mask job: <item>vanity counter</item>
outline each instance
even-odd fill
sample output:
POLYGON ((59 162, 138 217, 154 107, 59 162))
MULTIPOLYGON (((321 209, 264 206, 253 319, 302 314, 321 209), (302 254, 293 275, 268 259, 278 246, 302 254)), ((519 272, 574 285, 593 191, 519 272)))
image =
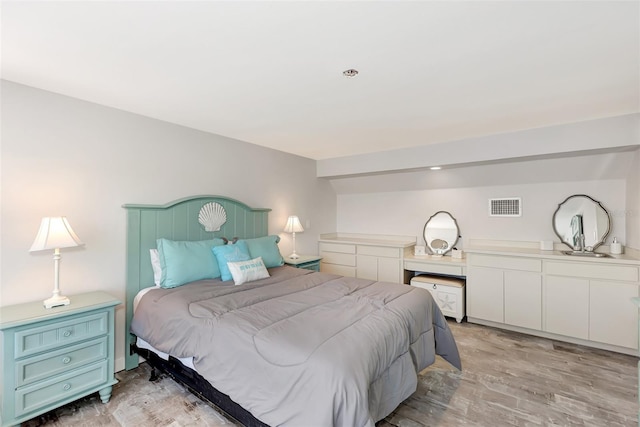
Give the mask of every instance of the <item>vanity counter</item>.
POLYGON ((610 264, 617 264, 640 265, 640 256, 635 253, 638 252, 631 249, 626 253, 619 255, 612 255, 602 251, 608 256, 604 257, 591 257, 567 255, 561 252, 570 249, 563 245, 556 245, 563 248, 557 247, 552 251, 541 250, 536 247, 527 246, 526 244, 514 244, 514 246, 500 245, 494 245, 472 244, 464 250, 468 253, 472 253, 521 257, 532 257, 542 259, 552 259, 556 260, 610 264))

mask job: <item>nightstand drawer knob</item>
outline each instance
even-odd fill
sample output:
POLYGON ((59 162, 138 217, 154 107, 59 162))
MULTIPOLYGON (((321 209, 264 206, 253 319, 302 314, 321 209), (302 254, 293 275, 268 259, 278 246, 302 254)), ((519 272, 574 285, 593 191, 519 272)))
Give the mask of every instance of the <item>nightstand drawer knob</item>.
POLYGON ((71 360, 71 358, 67 356, 66 356, 62 358, 62 363, 65 364, 69 364, 71 360))
POLYGON ((71 384, 69 383, 65 383, 63 386, 63 390, 66 391, 70 390, 71 388, 71 384))
POLYGON ((66 330, 63 332, 63 336, 66 337, 70 337, 72 335, 72 331, 70 330, 66 330))

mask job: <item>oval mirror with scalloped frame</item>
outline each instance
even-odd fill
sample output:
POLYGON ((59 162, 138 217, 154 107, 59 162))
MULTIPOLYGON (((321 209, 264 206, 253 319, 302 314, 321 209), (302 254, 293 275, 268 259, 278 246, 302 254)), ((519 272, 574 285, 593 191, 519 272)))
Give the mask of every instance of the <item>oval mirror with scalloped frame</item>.
POLYGON ((586 195, 580 194, 570 196, 559 205, 553 216, 553 225, 554 231, 561 241, 575 251, 581 251, 592 252, 599 246, 603 244, 610 231, 610 219, 609 214, 601 203, 586 195))
POLYGON ((428 219, 425 225, 423 235, 427 246, 434 256, 441 256, 452 250, 458 239, 459 229, 456 220, 449 212, 443 211, 438 211, 428 219))

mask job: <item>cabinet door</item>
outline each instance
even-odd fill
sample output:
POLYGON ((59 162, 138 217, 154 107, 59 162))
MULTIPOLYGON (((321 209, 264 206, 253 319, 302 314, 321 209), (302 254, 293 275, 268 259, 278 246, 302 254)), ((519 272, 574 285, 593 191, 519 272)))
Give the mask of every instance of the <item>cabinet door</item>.
POLYGON ((505 322, 504 321, 503 271, 499 269, 472 266, 469 269, 466 282, 467 302, 467 316, 476 318, 501 323, 505 322))
POLYGON ((638 307, 630 302, 631 298, 638 296, 638 285, 629 283, 599 281, 594 280, 590 282, 590 304, 589 339, 595 341, 634 349, 638 349, 638 307))
POLYGON ((540 273, 508 270, 504 272, 504 322, 507 324, 537 330, 542 330, 542 281, 540 273))
POLYGON ((357 260, 356 277, 365 279, 374 280, 378 281, 378 258, 374 256, 357 255, 357 260))
POLYGON ((544 293, 545 311, 545 331, 576 338, 585 339, 589 339, 589 282, 587 279, 547 275, 545 279, 544 293))
POLYGON ((396 258, 378 258, 378 280, 387 282, 396 283, 402 283, 403 281, 401 265, 401 261, 396 258))

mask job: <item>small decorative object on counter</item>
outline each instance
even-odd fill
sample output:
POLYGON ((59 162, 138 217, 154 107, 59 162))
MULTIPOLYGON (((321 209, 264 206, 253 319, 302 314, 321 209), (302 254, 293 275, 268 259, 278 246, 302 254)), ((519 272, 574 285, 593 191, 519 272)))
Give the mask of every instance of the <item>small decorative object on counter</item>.
POLYGON ((619 243, 616 237, 614 237, 613 241, 610 246, 610 253, 613 254, 622 254, 623 252, 623 248, 620 242, 619 243))

